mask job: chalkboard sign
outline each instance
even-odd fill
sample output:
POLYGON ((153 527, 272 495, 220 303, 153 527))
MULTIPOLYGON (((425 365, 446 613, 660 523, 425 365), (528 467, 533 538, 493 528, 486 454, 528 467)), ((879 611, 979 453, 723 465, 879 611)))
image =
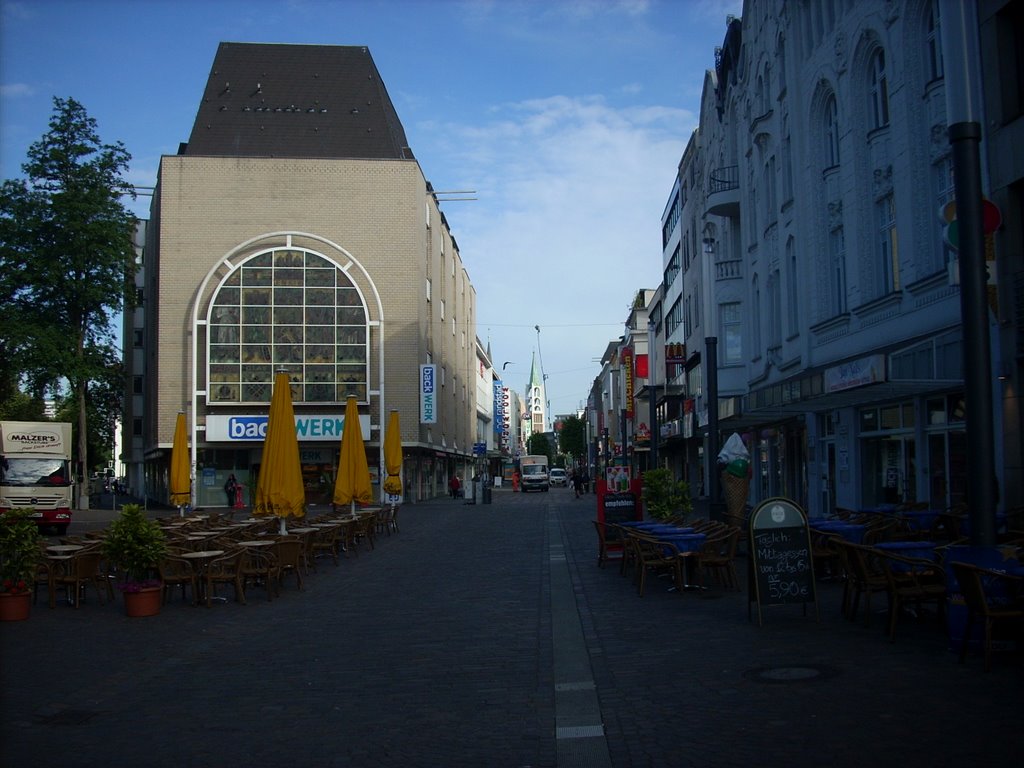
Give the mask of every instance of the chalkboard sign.
POLYGON ((750 602, 757 602, 759 626, 762 622, 762 605, 803 604, 805 614, 807 603, 814 603, 817 618, 817 605, 810 536, 805 513, 797 504, 785 498, 771 498, 758 505, 751 514, 749 525, 749 570, 748 619, 750 615, 750 602))
POLYGON ((636 497, 631 493, 608 493, 601 496, 598 512, 598 519, 607 524, 618 524, 624 522, 638 520, 636 497))

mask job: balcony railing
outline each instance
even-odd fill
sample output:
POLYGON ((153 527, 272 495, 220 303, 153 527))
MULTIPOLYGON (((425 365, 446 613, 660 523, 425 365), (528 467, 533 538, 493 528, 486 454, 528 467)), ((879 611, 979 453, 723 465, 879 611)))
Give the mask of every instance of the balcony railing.
POLYGON ((737 165, 732 165, 713 170, 709 173, 705 214, 737 218, 740 214, 739 195, 739 170, 737 165))
POLYGON ((739 173, 738 164, 716 169, 710 172, 708 192, 712 194, 733 190, 739 188, 739 173))

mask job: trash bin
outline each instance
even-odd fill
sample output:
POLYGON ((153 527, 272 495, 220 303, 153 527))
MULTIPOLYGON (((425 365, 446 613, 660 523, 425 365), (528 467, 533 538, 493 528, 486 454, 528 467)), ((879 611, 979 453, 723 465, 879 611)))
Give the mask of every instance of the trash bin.
POLYGON ((491 498, 492 490, 488 485, 484 485, 482 489, 482 504, 491 504, 491 498))

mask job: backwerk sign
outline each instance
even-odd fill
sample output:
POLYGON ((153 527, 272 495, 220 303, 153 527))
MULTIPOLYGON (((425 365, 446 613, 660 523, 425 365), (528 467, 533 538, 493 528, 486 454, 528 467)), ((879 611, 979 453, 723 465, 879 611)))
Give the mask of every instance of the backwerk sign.
MULTIPOLYGON (((264 441, 269 417, 265 415, 208 415, 206 422, 207 441, 242 442, 264 441)), ((297 438, 300 442, 317 441, 338 442, 343 434, 345 418, 343 413, 339 415, 295 415, 295 421, 297 438)), ((369 414, 360 414, 360 427, 365 440, 370 434, 371 423, 369 414)))

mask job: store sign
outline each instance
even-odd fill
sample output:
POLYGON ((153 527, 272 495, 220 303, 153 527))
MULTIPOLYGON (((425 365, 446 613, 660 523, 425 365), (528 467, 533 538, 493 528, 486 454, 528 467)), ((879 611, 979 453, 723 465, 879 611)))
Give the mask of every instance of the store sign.
POLYGON ((824 373, 825 392, 833 393, 866 385, 885 381, 885 364, 886 360, 884 354, 876 354, 826 369, 824 373))
MULTIPOLYGON (((269 417, 265 414, 253 415, 210 415, 206 417, 206 439, 212 442, 256 442, 265 440, 269 417)), ((296 434, 299 441, 340 441, 344 429, 345 417, 341 415, 294 415, 296 434)), ((369 414, 360 414, 360 425, 364 438, 370 434, 371 424, 369 414)))
POLYGON ((437 424, 436 377, 436 366, 432 364, 420 365, 420 424, 437 424))
POLYGON ((625 416, 630 419, 633 417, 633 403, 634 387, 633 364, 633 353, 631 348, 624 348, 621 354, 622 365, 623 369, 625 394, 625 416))
POLYGON ((501 380, 493 381, 492 391, 493 405, 492 403, 494 429, 494 433, 498 437, 499 442, 505 431, 505 420, 502 396, 503 387, 501 380))

